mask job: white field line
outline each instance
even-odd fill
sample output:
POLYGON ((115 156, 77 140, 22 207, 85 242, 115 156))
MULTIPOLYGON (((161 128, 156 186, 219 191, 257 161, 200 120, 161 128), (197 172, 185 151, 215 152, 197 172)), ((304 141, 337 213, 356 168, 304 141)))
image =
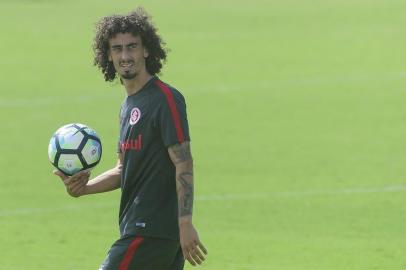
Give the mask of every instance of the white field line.
POLYGON ((26 108, 35 107, 54 106, 58 106, 61 104, 65 104, 69 101, 71 103, 86 103, 98 101, 102 101, 114 99, 117 96, 112 93, 107 94, 93 95, 79 95, 68 97, 70 96, 55 96, 35 98, 36 97, 30 98, 21 98, 23 97, 15 98, 16 97, 8 98, 0 98, 0 107, 11 108, 18 108, 22 107, 26 108))
MULTIPOLYGON (((196 201, 208 202, 229 201, 246 201, 265 200, 273 198, 290 198, 313 197, 317 196, 344 195, 376 193, 406 192, 406 184, 397 184, 395 185, 389 185, 381 187, 364 187, 346 188, 334 190, 323 189, 296 191, 275 192, 269 193, 224 194, 210 195, 204 195, 196 196, 196 201)), ((98 209, 114 208, 118 208, 118 203, 92 203, 94 204, 77 202, 70 205, 63 206, 36 208, 21 208, 5 210, 0 210, 0 217, 8 217, 26 215, 44 214, 49 213, 69 211, 86 211, 98 209)))
MULTIPOLYGON (((0 210, 0 217, 14 216, 40 214, 57 212, 72 211, 79 211, 86 210, 86 211, 98 209, 103 209, 113 207, 117 204, 109 203, 96 203, 92 204, 86 203, 88 204, 73 203, 72 201, 72 205, 58 206, 53 207, 21 208, 6 210, 0 210)), ((117 206, 118 208, 118 203, 117 206)))
POLYGON ((256 200, 276 198, 311 197, 317 196, 342 195, 373 193, 401 192, 406 191, 406 184, 398 184, 396 185, 389 185, 381 187, 362 187, 346 188, 334 190, 328 189, 301 190, 295 191, 287 191, 267 193, 258 193, 236 194, 211 195, 207 195, 197 196, 196 200, 201 201, 233 201, 252 200, 256 200))
MULTIPOLYGON (((302 86, 314 85, 316 86, 326 84, 330 85, 340 83, 354 83, 369 81, 373 80, 374 82, 378 77, 381 82, 385 80, 390 81, 394 79, 402 78, 406 77, 406 71, 400 71, 396 72, 392 71, 385 74, 381 72, 377 73, 376 72, 349 74, 342 74, 337 76, 323 77, 317 77, 311 76, 292 79, 275 79, 267 81, 248 81, 242 84, 225 84, 221 85, 217 84, 213 85, 202 85, 198 87, 192 87, 189 91, 210 92, 242 92, 246 91, 245 89, 254 87, 258 90, 267 90, 271 87, 279 86, 304 85, 302 86)), ((111 99, 116 97, 114 91, 107 93, 100 93, 96 95, 86 95, 63 96, 33 97, 29 98, 19 97, 0 97, 0 107, 6 107, 17 108, 21 107, 28 108, 32 107, 57 106, 61 104, 65 104, 67 100, 71 103, 87 103, 91 101, 111 100, 111 99)))

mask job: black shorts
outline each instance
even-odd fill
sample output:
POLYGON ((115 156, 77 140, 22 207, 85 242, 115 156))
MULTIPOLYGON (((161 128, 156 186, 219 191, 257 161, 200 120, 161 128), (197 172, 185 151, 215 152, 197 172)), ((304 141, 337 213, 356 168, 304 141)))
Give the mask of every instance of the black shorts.
POLYGON ((181 248, 179 242, 165 239, 147 237, 137 236, 129 236, 131 237, 122 238, 118 240, 113 244, 99 270, 182 270, 184 267, 184 260, 181 248))

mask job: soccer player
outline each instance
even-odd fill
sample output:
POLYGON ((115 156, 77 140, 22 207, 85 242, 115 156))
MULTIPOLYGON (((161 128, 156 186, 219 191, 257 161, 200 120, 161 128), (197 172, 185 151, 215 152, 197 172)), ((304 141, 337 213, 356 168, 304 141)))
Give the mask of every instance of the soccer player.
POLYGON ((90 173, 83 171, 69 178, 59 171, 54 171, 63 181, 69 194, 74 197, 110 191, 121 188, 121 197, 119 217, 120 238, 113 244, 100 268, 104 270, 123 270, 127 269, 152 270, 174 270, 183 269, 185 258, 193 265, 202 264, 207 253, 192 223, 193 191, 193 168, 185 100, 181 93, 171 86, 163 82, 156 76, 162 68, 162 63, 166 58, 164 44, 149 16, 142 8, 138 8, 128 15, 115 15, 102 18, 96 26, 96 36, 94 40, 95 65, 100 68, 106 81, 113 81, 118 77, 126 91, 127 95, 121 106, 120 115, 120 133, 118 145, 118 161, 116 166, 89 181, 90 173))

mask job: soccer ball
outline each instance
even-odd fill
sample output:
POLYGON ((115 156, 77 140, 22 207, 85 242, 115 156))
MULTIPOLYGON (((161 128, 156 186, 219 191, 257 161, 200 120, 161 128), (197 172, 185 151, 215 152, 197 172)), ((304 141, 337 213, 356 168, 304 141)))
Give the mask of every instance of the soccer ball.
POLYGON ((75 123, 62 126, 56 131, 49 142, 48 151, 49 159, 53 166, 67 175, 70 176, 82 170, 87 170, 92 168, 98 164, 101 158, 102 152, 102 147, 100 139, 94 130, 87 126, 79 123, 75 123))

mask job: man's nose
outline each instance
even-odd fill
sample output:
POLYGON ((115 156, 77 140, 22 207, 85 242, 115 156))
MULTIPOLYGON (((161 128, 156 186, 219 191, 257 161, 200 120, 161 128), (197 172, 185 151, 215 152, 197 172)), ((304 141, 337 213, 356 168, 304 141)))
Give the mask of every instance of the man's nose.
POLYGON ((122 60, 126 60, 130 59, 130 55, 128 49, 124 48, 121 53, 121 58, 122 60))

